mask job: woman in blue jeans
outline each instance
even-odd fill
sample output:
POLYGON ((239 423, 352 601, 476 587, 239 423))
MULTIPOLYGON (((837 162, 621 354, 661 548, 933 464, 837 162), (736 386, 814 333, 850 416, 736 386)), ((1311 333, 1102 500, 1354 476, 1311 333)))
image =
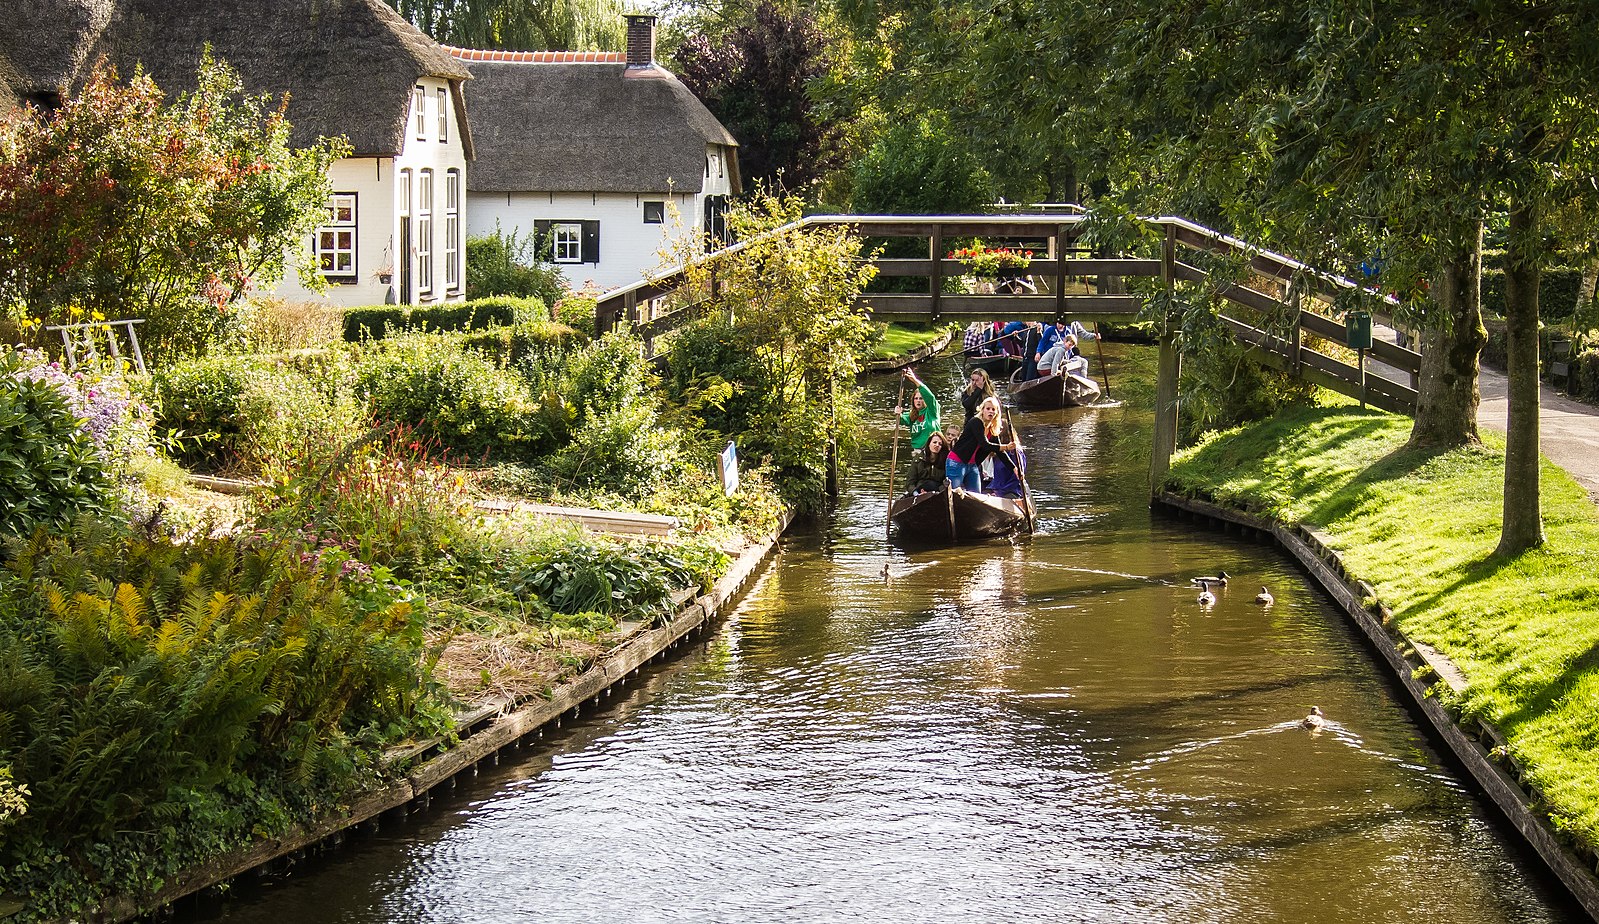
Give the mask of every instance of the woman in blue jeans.
POLYGON ((1014 442, 1003 443, 1001 411, 999 400, 995 397, 983 399, 976 416, 967 421, 946 462, 946 475, 951 485, 973 493, 981 492, 980 466, 987 456, 995 451, 1015 449, 1014 442))

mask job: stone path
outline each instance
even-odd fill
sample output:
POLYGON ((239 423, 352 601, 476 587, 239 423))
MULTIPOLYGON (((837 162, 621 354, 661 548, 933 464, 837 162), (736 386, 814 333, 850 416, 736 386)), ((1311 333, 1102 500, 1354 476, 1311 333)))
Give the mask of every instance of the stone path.
MULTIPOLYGON (((1541 389, 1540 447, 1543 454, 1570 473, 1599 503, 1599 408, 1577 402, 1544 384, 1541 389)), ((1504 373, 1484 366, 1479 375, 1481 398, 1478 415, 1479 426, 1502 433, 1506 430, 1508 380, 1504 373)))

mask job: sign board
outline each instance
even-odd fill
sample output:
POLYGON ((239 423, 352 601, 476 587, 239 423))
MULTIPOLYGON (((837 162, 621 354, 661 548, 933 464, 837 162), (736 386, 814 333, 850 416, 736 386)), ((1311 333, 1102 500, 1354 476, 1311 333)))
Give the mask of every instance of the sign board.
POLYGON ((719 473, 722 486, 726 495, 731 496, 736 492, 739 484, 739 476, 737 452, 735 443, 730 441, 724 449, 719 453, 719 473))

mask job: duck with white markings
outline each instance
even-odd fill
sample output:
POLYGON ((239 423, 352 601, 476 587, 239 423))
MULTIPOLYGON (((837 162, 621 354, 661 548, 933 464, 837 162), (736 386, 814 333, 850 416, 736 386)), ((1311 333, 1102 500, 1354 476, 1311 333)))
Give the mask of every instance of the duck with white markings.
POLYGON ((1207 582, 1200 581, 1201 591, 1197 601, 1200 606, 1207 607, 1215 604, 1217 597, 1211 592, 1207 582))
POLYGON ((1225 587, 1230 577, 1226 571, 1220 571, 1214 576, 1209 576, 1195 577, 1190 579, 1190 584, 1195 586, 1210 585, 1225 587))
POLYGON ((1270 606, 1274 604, 1275 599, 1266 586, 1262 584, 1260 592, 1255 599, 1255 603, 1262 606, 1270 606))
POLYGON ((1327 723, 1323 711, 1317 706, 1313 706, 1307 716, 1299 723, 1301 728, 1313 731, 1319 731, 1325 727, 1327 723))

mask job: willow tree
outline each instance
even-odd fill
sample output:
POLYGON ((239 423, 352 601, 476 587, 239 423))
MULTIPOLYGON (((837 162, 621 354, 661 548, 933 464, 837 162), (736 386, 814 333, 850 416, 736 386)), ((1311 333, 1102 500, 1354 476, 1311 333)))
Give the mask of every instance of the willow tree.
POLYGON ((518 50, 590 50, 617 51, 625 48, 624 8, 618 0, 386 0, 425 33, 441 43, 463 47, 518 50))

